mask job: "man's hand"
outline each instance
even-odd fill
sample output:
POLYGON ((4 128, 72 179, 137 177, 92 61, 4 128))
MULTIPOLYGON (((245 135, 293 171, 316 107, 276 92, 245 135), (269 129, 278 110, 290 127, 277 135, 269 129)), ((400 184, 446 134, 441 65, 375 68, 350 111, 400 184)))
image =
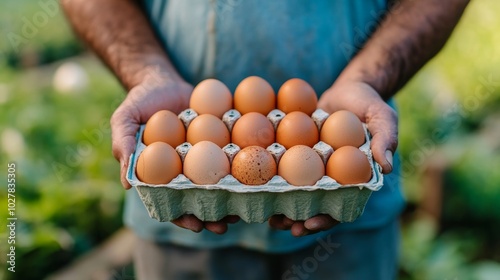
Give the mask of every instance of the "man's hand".
MULTIPOLYGON (((136 134, 140 125, 146 123, 149 118, 155 113, 160 110, 166 109, 178 113, 184 109, 188 108, 189 98, 193 89, 192 85, 178 79, 172 79, 166 75, 162 75, 157 71, 151 71, 146 76, 145 81, 134 87, 130 90, 126 98, 116 110, 111 119, 113 153, 115 157, 120 163, 122 185, 127 189, 132 188, 126 179, 126 175, 129 163, 129 158, 136 146, 136 134)), ((235 216, 228 216, 218 222, 203 222, 193 215, 185 215, 171 222, 179 226, 199 233, 203 228, 218 234, 224 234, 227 230, 227 224, 236 222, 240 219, 235 216)))
MULTIPOLYGON (((355 82, 348 83, 336 83, 324 93, 318 103, 318 107, 330 113, 340 110, 347 110, 356 114, 362 121, 366 123, 371 134, 372 134, 371 147, 374 158, 382 167, 385 174, 392 172, 392 160, 394 152, 397 146, 397 116, 395 111, 383 101, 379 94, 371 87, 365 83, 355 82)), ((282 215, 272 216, 269 220, 269 225, 274 228, 284 230, 290 229, 292 234, 297 237, 315 233, 319 231, 328 230, 339 223, 329 216, 324 214, 320 214, 305 221, 294 221, 282 215)))
POLYGON ((144 124, 152 115, 160 110, 169 110, 177 114, 183 110, 188 108, 189 98, 194 87, 180 79, 171 79, 157 71, 151 70, 143 82, 132 88, 123 102, 116 110, 111 118, 112 140, 112 146, 113 154, 120 163, 122 185, 128 190, 131 186, 127 181, 125 176, 127 171, 129 158, 136 146, 136 134, 139 128, 140 124, 144 124))
POLYGON ((347 110, 352 112, 358 116, 362 122, 366 123, 369 131, 372 136, 371 143, 371 148, 374 159, 383 168, 383 173, 387 174, 391 172, 393 168, 393 156, 398 144, 398 120, 396 112, 386 103, 382 99, 380 95, 369 85, 365 83, 345 81, 336 83, 324 93, 318 103, 318 107, 330 113, 340 110, 347 110))

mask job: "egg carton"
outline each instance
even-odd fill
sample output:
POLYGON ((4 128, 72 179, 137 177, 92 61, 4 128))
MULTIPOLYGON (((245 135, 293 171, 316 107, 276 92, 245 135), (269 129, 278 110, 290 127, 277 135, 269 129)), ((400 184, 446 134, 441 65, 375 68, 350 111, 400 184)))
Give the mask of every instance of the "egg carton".
MULTIPOLYGON (((365 153, 369 160, 372 172, 372 176, 370 182, 359 184, 341 185, 329 176, 324 176, 312 186, 294 186, 287 183, 281 176, 277 175, 265 184, 261 185, 244 185, 230 174, 221 179, 217 184, 203 185, 194 184, 182 173, 167 184, 152 185, 140 181, 136 176, 135 167, 139 156, 146 146, 141 140, 144 129, 143 124, 137 134, 137 144, 135 152, 130 156, 129 168, 127 174, 127 180, 136 189, 150 216, 155 219, 162 222, 170 221, 179 217, 184 214, 193 214, 203 221, 217 221, 228 215, 237 215, 244 221, 249 223, 254 222, 260 223, 264 222, 271 216, 277 214, 283 214, 293 220, 305 220, 320 213, 327 214, 340 222, 352 222, 361 215, 372 192, 380 189, 383 184, 383 177, 380 166, 374 161, 370 148, 370 136, 364 124, 366 142, 359 149, 365 153)), ((325 164, 330 156, 334 151, 330 145, 320 141, 313 148, 320 156, 325 164)), ((223 117, 223 121, 231 132, 234 123, 242 116, 237 110, 229 110, 223 117)), ((283 146, 277 143, 272 143, 267 149, 278 162, 286 150, 283 146)), ((189 123, 198 115, 193 109, 187 109, 178 115, 187 129, 189 123)), ((318 109, 311 116, 319 129, 330 114, 318 109)), ((267 117, 273 124, 275 130, 285 113, 278 110, 272 110, 267 117)), ((222 148, 231 162, 240 149, 237 145, 231 143, 222 148)), ((183 161, 192 144, 186 142, 176 147, 177 152, 183 161)))

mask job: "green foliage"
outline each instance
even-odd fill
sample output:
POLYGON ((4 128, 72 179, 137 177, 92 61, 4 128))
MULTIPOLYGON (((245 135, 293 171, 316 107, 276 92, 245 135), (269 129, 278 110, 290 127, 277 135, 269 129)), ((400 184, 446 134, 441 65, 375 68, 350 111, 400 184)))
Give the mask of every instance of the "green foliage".
MULTIPOLYGON (((6 129, 21 139, 11 138, 2 139, 0 157, 1 165, 6 167, 8 162, 15 162, 17 166, 16 214, 18 218, 16 252, 18 261, 16 274, 6 274, 17 279, 39 279, 68 263, 76 257, 96 246, 121 226, 122 207, 124 191, 119 182, 119 166, 111 154, 111 145, 109 119, 114 109, 123 97, 123 91, 116 81, 96 59, 88 57, 73 60, 80 64, 88 75, 89 85, 80 92, 61 93, 53 87, 52 79, 59 64, 24 71, 8 70, 0 73, 0 83, 3 87, 5 96, 0 113, 0 123, 2 138, 6 129)), ((7 206, 6 189, 0 189, 0 203, 7 206)), ((5 220, 7 213, 1 210, 0 219, 5 220)), ((0 179, 6 181, 5 174, 2 171, 0 179)), ((1 268, 4 272, 6 263, 2 262, 1 268)))
POLYGON ((443 210, 443 214, 447 223, 451 225, 476 228, 476 231, 482 231, 482 234, 489 235, 489 247, 494 242, 498 242, 496 237, 500 230, 500 213, 497 206, 500 205, 500 174, 493 169, 500 167, 500 157, 497 152, 496 156, 486 155, 483 147, 476 145, 471 145, 468 151, 461 156, 448 172, 446 181, 445 192, 448 194, 447 201, 443 210), (487 225, 487 228, 481 229, 481 225, 487 225))
POLYGON ((498 111, 500 104, 500 76, 495 66, 500 64, 500 54, 497 47, 500 42, 500 37, 495 30, 500 23, 494 12, 500 10, 500 3, 493 1, 483 1, 488 5, 479 5, 473 2, 467 10, 462 20, 442 52, 425 67, 398 95, 397 100, 399 105, 400 119, 400 150, 407 170, 412 171, 405 174, 407 190, 412 200, 418 200, 418 172, 424 161, 419 159, 428 157, 436 150, 449 145, 451 139, 475 132, 481 127, 481 123, 489 116, 498 111))
POLYGON ((478 249, 482 242, 482 236, 478 236, 469 230, 457 230, 442 234, 438 234, 436 225, 428 219, 420 217, 410 224, 405 226, 403 232, 404 238, 402 242, 403 246, 403 252, 401 260, 401 268, 400 279, 407 280, 416 280, 467 279, 490 280, 498 279, 500 268, 500 264, 496 262, 486 261, 482 261, 470 262, 471 258, 478 253, 478 249))
POLYGON ((498 279, 500 255, 500 245, 498 241, 500 213, 498 209, 500 194, 500 176, 497 170, 500 165, 498 126, 500 122, 498 112, 500 108, 500 76, 497 66, 500 62, 498 48, 500 37, 496 29, 500 22, 496 15, 500 9, 500 1, 483 1, 471 3, 458 27, 442 52, 425 67, 399 94, 397 99, 400 111, 400 147, 404 168, 403 178, 405 191, 410 202, 418 204, 422 198, 422 171, 430 160, 436 159, 436 151, 443 156, 443 162, 449 163, 444 176, 443 211, 439 226, 419 216, 413 218, 403 229, 403 248, 401 266, 401 279, 498 279))
POLYGON ((84 48, 76 39, 65 19, 64 13, 57 0, 28 1, 26 0, 3 0, 0 6, 0 34, 2 34, 2 40, 0 40, 0 62, 4 63, 12 67, 19 68, 26 65, 30 66, 40 64, 50 63, 60 59, 69 57, 82 52, 84 48))

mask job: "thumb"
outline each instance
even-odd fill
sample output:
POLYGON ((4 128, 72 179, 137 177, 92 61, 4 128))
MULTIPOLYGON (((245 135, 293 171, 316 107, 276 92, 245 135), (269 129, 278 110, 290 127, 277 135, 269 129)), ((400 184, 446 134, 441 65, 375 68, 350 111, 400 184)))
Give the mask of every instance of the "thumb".
POLYGON ((116 156, 120 164, 120 179, 122 184, 125 189, 129 189, 132 187, 127 180, 127 173, 129 166, 129 160, 130 156, 134 151, 136 144, 135 137, 127 136, 119 141, 117 149, 117 154, 116 156))
POLYGON ((118 108, 113 115, 111 119, 112 139, 112 149, 114 157, 120 162, 120 177, 122 185, 126 189, 130 189, 131 187, 126 178, 127 172, 129 165, 129 157, 134 152, 136 144, 136 134, 139 128, 139 123, 126 112, 128 111, 121 108, 118 108))
POLYGON ((390 108, 390 109, 370 119, 367 123, 368 129, 372 135, 371 146, 372 153, 375 160, 382 168, 382 172, 385 174, 391 173, 393 169, 393 156, 398 144, 398 137, 397 116, 395 111, 390 108))

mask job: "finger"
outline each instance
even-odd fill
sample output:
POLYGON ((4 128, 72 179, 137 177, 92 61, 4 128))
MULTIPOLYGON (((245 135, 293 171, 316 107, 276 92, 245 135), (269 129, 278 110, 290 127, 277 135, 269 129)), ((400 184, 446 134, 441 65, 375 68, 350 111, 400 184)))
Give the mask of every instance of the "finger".
POLYGON ((222 222, 205 222, 204 227, 208 230, 214 233, 219 234, 223 234, 226 232, 228 228, 226 223, 222 222))
POLYGON ((115 111, 111 119, 112 139, 112 149, 114 157, 120 162, 120 177, 122 185, 127 189, 131 187, 126 178, 127 172, 129 165, 129 157, 134 152, 136 144, 136 138, 135 136, 139 128, 138 122, 135 118, 131 117, 131 112, 121 106, 115 111))
POLYGON ((295 221, 285 216, 283 220, 284 225, 288 227, 289 229, 295 222, 295 221))
POLYGON ((129 189, 132 187, 131 186, 126 178, 127 178, 127 174, 129 166, 129 158, 130 156, 133 152, 135 148, 136 142, 135 137, 128 136, 123 138, 115 145, 118 145, 117 150, 118 148, 120 167, 120 179, 122 184, 125 189, 129 189))
POLYGON ((304 223, 304 227, 310 231, 318 231, 327 230, 338 224, 339 222, 334 219, 330 216, 325 214, 320 214, 305 221, 304 223))
POLYGON ((286 230, 290 229, 290 226, 286 226, 283 221, 285 217, 285 216, 281 214, 279 215, 274 215, 269 218, 268 222, 270 227, 281 230, 286 230))
POLYGON ((225 217, 220 221, 226 223, 233 224, 239 221, 240 219, 240 217, 236 215, 229 215, 225 217))
POLYGON ((187 214, 180 217, 171 222, 180 227, 191 230, 198 233, 198 232, 202 231, 203 227, 203 222, 200 220, 195 216, 191 214, 187 214))
POLYGON ((293 224, 291 228, 291 232, 293 236, 298 237, 304 236, 310 234, 310 232, 304 225, 304 221, 298 221, 294 223, 293 224))
POLYGON ((388 174, 392 172, 393 168, 393 149, 395 149, 391 147, 397 144, 390 144, 393 143, 397 143, 397 140, 390 140, 395 138, 394 137, 386 134, 385 135, 381 133, 378 133, 373 136, 371 144, 371 148, 373 157, 378 164, 382 167, 382 171, 384 174, 388 174))
POLYGON ((127 174, 129 165, 129 162, 127 161, 120 161, 120 180, 123 187, 127 190, 131 188, 133 188, 132 187, 126 178, 127 178, 127 174))
POLYGON ((371 143, 371 148, 374 159, 382 168, 383 173, 387 174, 393 171, 393 161, 392 157, 398 145, 398 139, 397 116, 394 110, 387 106, 388 109, 386 109, 368 120, 368 128, 372 136, 371 143))

